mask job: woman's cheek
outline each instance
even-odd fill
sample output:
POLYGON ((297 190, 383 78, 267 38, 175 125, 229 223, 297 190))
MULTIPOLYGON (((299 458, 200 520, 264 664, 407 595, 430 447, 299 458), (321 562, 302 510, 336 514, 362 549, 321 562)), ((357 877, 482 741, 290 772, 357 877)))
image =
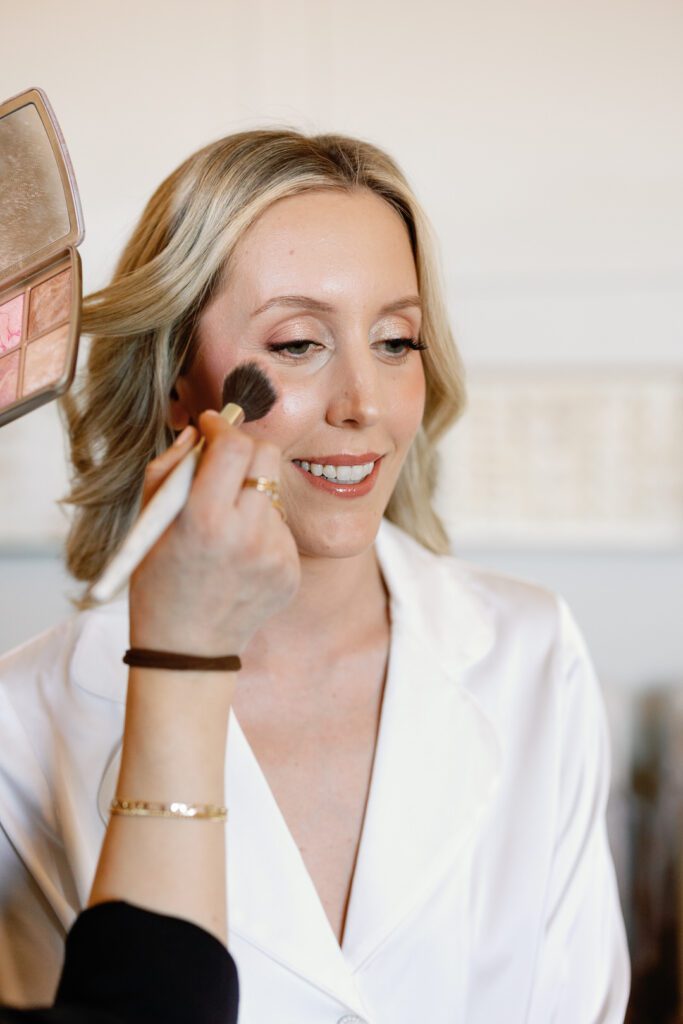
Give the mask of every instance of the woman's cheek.
POLYGON ((316 387, 309 381, 295 384, 284 381, 280 389, 280 400, 276 408, 287 421, 293 423, 306 421, 319 410, 320 400, 316 387))
POLYGON ((303 436, 318 424, 321 418, 316 390, 309 383, 303 386, 293 386, 276 378, 275 374, 271 373, 269 375, 278 395, 278 399, 270 412, 262 419, 245 424, 243 428, 254 438, 270 441, 278 445, 284 453, 294 445, 301 441, 303 436))
POLYGON ((421 362, 414 371, 403 375, 392 390, 392 419, 396 429, 399 433, 403 434, 409 443, 417 432, 423 419, 426 396, 426 382, 421 362))

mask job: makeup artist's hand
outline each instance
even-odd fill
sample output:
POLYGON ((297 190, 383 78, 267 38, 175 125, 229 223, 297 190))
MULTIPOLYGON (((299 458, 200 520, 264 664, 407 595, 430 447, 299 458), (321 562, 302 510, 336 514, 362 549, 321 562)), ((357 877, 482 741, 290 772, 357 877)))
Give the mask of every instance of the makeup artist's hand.
MULTIPOLYGON (((255 441, 242 431, 226 423, 217 413, 209 411, 201 414, 198 422, 206 443, 186 506, 137 568, 130 581, 131 645, 207 656, 242 653, 254 633, 275 612, 286 605, 298 589, 301 565, 293 536, 266 494, 242 486, 245 478, 262 476, 279 481, 281 453, 274 444, 255 441)), ((147 467, 143 490, 143 507, 175 465, 196 443, 200 435, 193 427, 147 467)))

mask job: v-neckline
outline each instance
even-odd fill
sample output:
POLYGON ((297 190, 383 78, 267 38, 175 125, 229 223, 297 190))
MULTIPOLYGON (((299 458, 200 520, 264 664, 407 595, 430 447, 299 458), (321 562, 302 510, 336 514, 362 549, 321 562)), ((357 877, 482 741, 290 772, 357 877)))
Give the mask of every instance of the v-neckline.
MULTIPOLYGON (((392 685, 393 667, 397 661, 396 648, 399 632, 394 628, 395 620, 394 600, 386 575, 382 573, 387 596, 387 608, 389 620, 389 642, 372 760, 354 865, 348 890, 341 940, 338 940, 324 907, 318 891, 291 830, 253 748, 250 743, 234 709, 230 713, 231 718, 229 746, 235 742, 235 732, 239 735, 238 742, 242 747, 259 787, 266 796, 278 828, 283 834, 286 846, 297 862, 311 899, 315 904, 325 922, 329 936, 336 948, 345 958, 348 954, 348 936, 352 919, 359 910, 354 910, 358 901, 356 880, 364 857, 369 818, 377 804, 375 793, 377 782, 377 769, 384 743, 385 708, 392 685)), ((226 784, 228 807, 230 802, 230 781, 228 777, 226 784)), ((273 848, 280 849, 278 841, 273 843, 273 848)))

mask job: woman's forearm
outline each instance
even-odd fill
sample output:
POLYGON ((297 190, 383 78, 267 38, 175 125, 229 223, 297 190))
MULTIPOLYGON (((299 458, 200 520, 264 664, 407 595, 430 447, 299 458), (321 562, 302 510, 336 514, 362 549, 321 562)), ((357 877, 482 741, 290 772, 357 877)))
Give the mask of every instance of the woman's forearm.
MULTIPOLYGON (((198 417, 205 445, 188 500, 180 514, 147 554, 131 578, 129 590, 130 641, 133 648, 202 657, 242 654, 255 631, 296 593, 302 572, 294 538, 268 497, 244 486, 246 479, 279 479, 281 452, 275 446, 256 442, 209 409, 198 417)), ((132 668, 130 672, 121 770, 116 794, 119 799, 223 805, 227 724, 237 673, 132 668)), ((206 820, 116 816, 110 820, 89 904, 121 899, 163 914, 186 918, 225 941, 227 933, 225 843, 225 825, 206 820)), ((143 507, 197 440, 194 428, 147 466, 143 488, 143 507)))
MULTIPOLYGON (((161 802, 182 801, 189 803, 223 804, 227 725, 236 677, 235 673, 174 671, 132 668, 130 674, 122 760, 116 795, 120 798, 161 802)), ((89 902, 90 906, 110 900, 124 900, 161 913, 188 919, 226 942, 225 825, 208 820, 113 816, 108 827, 89 902)))

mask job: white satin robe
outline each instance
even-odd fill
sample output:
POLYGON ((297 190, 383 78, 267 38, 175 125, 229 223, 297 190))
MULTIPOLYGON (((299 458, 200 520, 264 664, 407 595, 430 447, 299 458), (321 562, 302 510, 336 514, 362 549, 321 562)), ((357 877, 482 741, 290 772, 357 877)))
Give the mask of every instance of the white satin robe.
MULTIPOLYGON (((377 554, 391 598, 392 641, 377 746, 342 948, 335 939, 305 865, 235 716, 231 715, 227 758, 229 943, 239 969, 241 988, 240 1024, 616 1024, 623 1021, 629 985, 628 956, 604 819, 609 777, 608 739, 600 690, 581 635, 563 599, 548 590, 450 557, 434 556, 385 519, 377 538, 377 554)), ((33 1001, 50 997, 58 974, 64 935, 88 895, 117 775, 127 676, 121 657, 127 645, 127 606, 119 601, 69 619, 0 659, 0 1000, 33 1001)))

